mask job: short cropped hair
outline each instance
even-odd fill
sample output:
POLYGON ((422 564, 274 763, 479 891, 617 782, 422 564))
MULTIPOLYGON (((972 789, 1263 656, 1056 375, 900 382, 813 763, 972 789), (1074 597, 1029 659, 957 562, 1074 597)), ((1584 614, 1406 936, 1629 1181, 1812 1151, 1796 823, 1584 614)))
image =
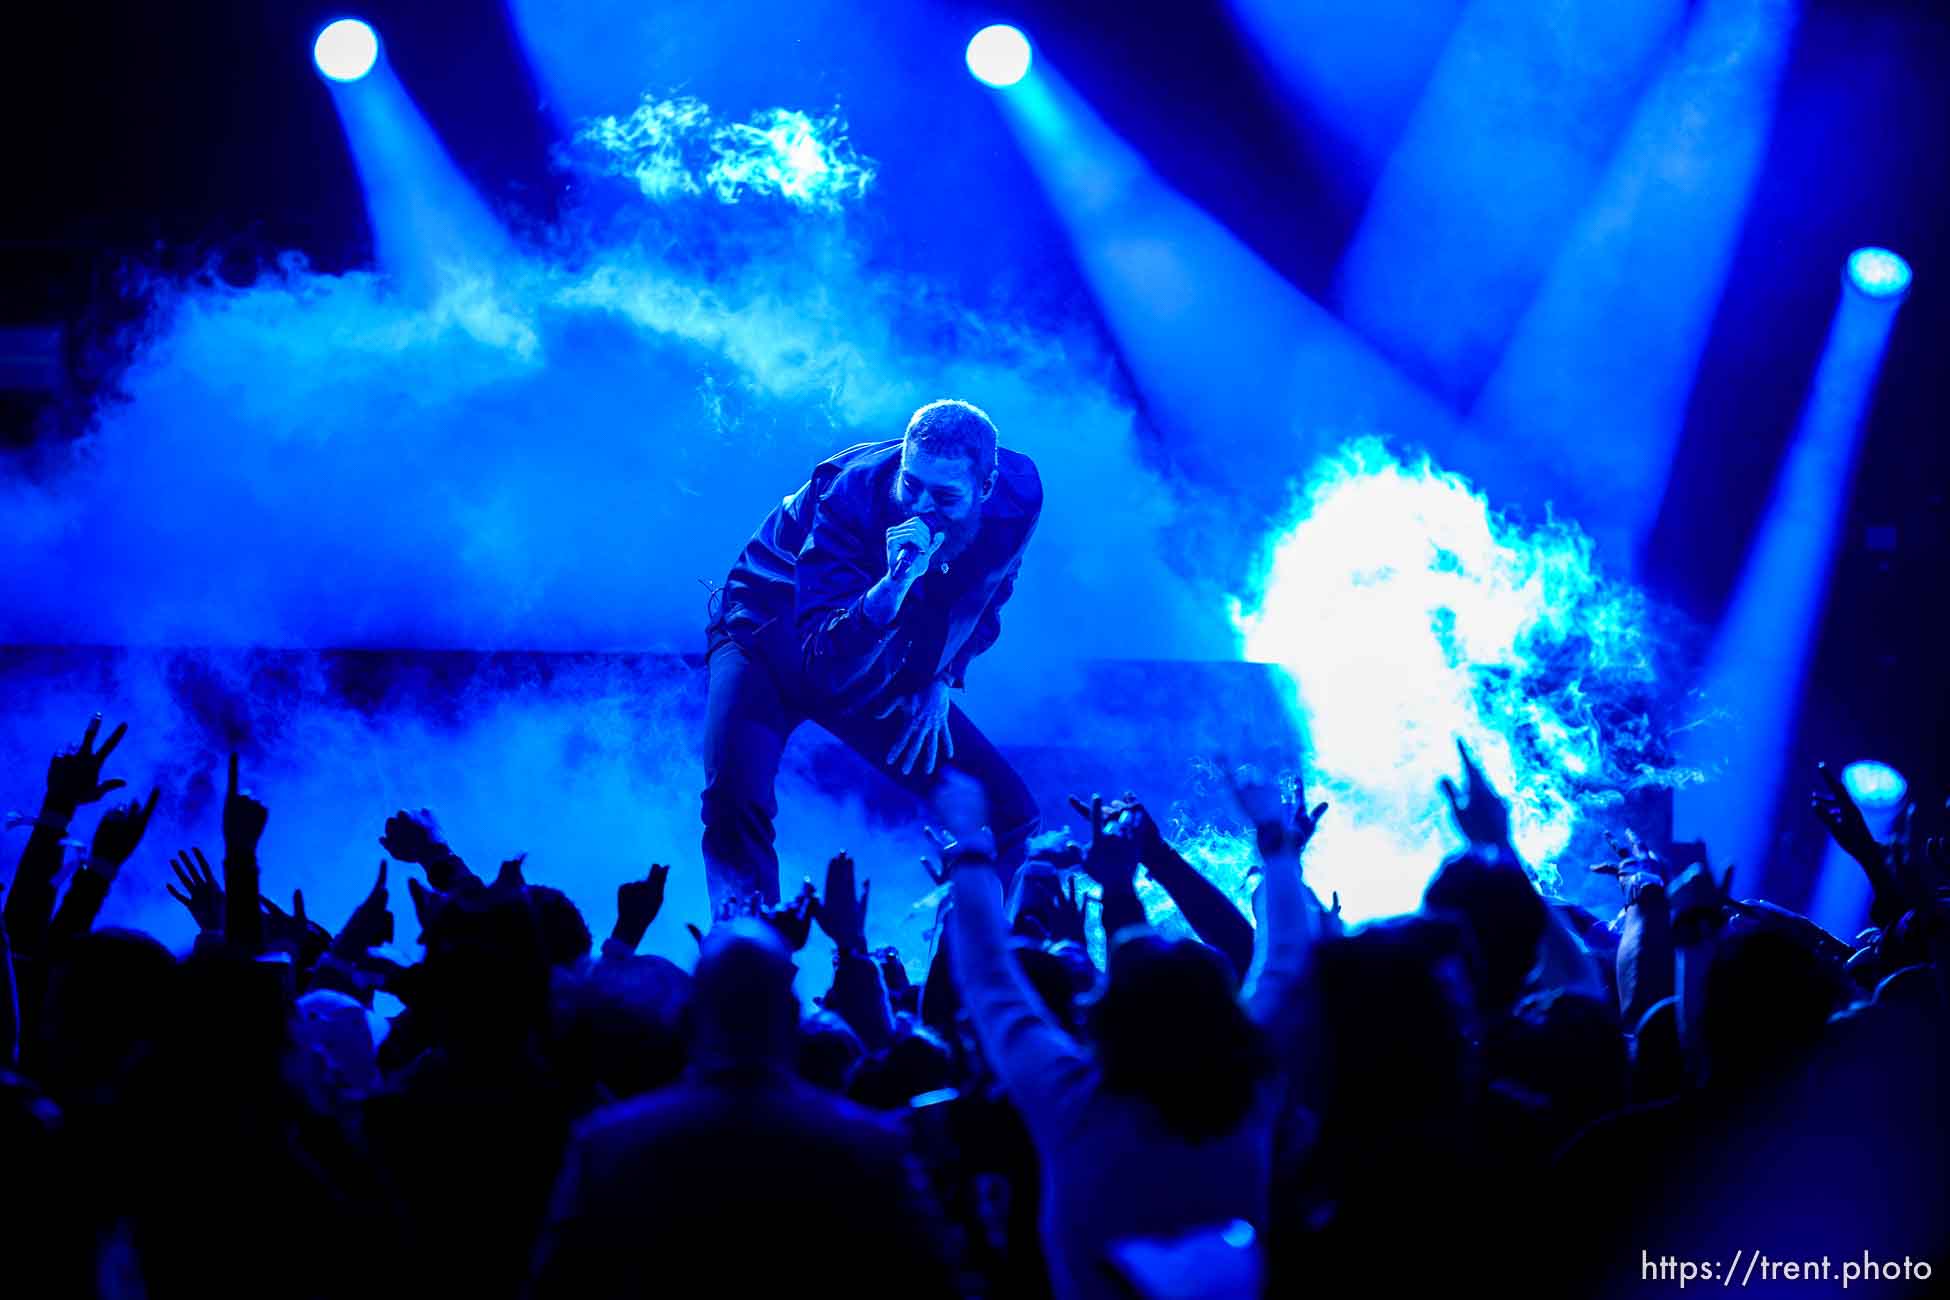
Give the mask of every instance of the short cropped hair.
POLYGON ((998 434, 994 423, 984 411, 968 402, 956 399, 944 399, 931 402, 918 409, 909 420, 904 436, 907 442, 935 456, 958 456, 972 462, 978 483, 986 481, 996 466, 998 434))

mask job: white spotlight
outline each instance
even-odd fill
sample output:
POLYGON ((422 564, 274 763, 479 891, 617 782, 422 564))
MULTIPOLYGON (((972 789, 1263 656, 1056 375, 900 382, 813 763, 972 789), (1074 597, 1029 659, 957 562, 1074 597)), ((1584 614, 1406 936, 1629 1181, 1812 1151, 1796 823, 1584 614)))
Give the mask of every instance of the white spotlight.
POLYGON ((378 56, 378 39, 372 27, 360 20, 348 18, 333 22, 320 31, 314 43, 314 60, 320 72, 332 80, 346 82, 356 81, 369 73, 375 64, 378 56))

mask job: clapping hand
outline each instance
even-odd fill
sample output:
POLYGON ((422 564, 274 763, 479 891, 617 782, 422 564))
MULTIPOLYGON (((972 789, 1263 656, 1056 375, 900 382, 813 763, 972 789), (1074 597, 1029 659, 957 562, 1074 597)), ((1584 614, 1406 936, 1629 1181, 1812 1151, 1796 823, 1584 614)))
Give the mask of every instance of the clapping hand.
MULTIPOLYGON (((1106 825, 1127 827, 1135 838, 1141 862, 1152 861, 1165 846, 1162 834, 1154 820, 1134 792, 1127 790, 1122 797, 1102 804, 1106 825)), ((1085 816, 1089 816, 1089 805, 1076 796, 1070 796, 1069 801, 1072 807, 1085 816)), ((1063 865, 1081 865, 1082 849, 1077 849, 1077 862, 1063 865)))

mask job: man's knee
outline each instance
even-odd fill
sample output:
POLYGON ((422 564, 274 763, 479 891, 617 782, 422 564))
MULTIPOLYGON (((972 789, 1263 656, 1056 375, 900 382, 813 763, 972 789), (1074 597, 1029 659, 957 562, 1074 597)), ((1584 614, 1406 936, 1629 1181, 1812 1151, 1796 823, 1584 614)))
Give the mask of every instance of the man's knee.
POLYGON ((739 824, 761 829, 769 836, 777 812, 776 797, 770 783, 727 777, 720 772, 706 783, 700 798, 702 820, 706 825, 739 824))

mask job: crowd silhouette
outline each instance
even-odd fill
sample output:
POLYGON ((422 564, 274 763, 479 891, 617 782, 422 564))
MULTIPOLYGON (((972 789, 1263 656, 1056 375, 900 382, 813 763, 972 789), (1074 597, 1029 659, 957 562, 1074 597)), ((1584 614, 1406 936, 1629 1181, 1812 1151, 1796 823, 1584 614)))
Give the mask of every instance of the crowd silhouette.
POLYGON ((9 1294, 24 1296, 737 1295, 1216 1297, 1487 1290, 1494 1294, 1622 1295, 1764 1265, 1758 1281, 1837 1290, 1847 1266, 1879 1295, 1938 1293, 1947 1233, 1942 1073, 1950 910, 1946 844, 1904 821, 1884 843, 1825 767, 1811 807, 1874 888, 1872 927, 1847 939, 1735 888, 1740 871, 1670 863, 1623 828, 1603 872, 1618 883, 1614 916, 1552 898, 1510 844, 1508 806, 1462 750, 1460 782, 1439 789, 1468 848, 1437 865, 1418 912, 1353 928, 1306 886, 1307 846, 1330 809, 1292 778, 1221 766, 1258 857, 1251 900, 1234 901, 1185 860, 1137 795, 1073 800, 1084 828, 1041 835, 1006 881, 988 829, 930 830, 944 900, 929 954, 873 945, 867 865, 839 852, 796 897, 727 902, 698 938, 692 969, 637 950, 662 913, 669 865, 627 871, 606 936, 518 858, 477 874, 427 809, 386 817, 373 888, 337 930, 269 900, 277 884, 257 853, 272 812, 229 759, 217 857, 143 847, 159 794, 106 808, 76 855, 76 818, 126 785, 103 775, 125 731, 94 718, 77 746, 56 753, 5 898, 0 950, 9 1294), (199 932, 188 953, 95 921, 122 871, 163 874, 199 932), (795 966, 815 926, 833 941, 831 983, 802 1004, 795 966), (1148 873, 1197 938, 1165 938, 1139 898, 1148 873), (411 918, 391 907, 404 877, 411 918))

